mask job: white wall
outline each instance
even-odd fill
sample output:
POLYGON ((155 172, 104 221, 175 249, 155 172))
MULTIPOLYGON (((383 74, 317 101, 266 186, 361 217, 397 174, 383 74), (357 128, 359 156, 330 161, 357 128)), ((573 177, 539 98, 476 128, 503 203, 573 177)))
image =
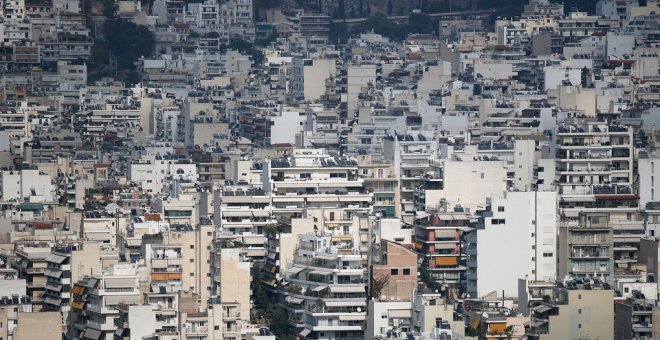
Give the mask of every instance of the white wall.
POLYGON ((1 176, 1 180, 3 200, 6 201, 17 199, 22 201, 26 197, 32 196, 37 196, 48 202, 54 200, 54 186, 49 175, 41 174, 40 175, 39 170, 21 170, 19 171, 2 171, 1 176), (34 190, 34 195, 32 193, 34 190))
POLYGON ((358 102, 358 97, 362 87, 366 87, 369 82, 375 83, 376 75, 376 65, 352 65, 348 67, 347 74, 347 101, 349 118, 351 117, 353 112, 357 110, 358 102))
POLYGON ((657 187, 658 182, 660 179, 660 159, 656 157, 652 157, 648 158, 640 158, 638 161, 639 187, 640 200, 639 205, 643 210, 648 202, 660 201, 660 192, 657 187))
POLYGON ((440 200, 446 200, 450 210, 456 205, 459 204, 474 211, 478 208, 483 209, 486 205, 486 199, 491 197, 500 198, 506 190, 506 170, 504 162, 498 161, 446 161, 444 168, 444 190, 433 191, 433 198, 426 194, 426 206, 435 207, 440 200))
POLYGON ((563 80, 569 80, 573 85, 577 85, 581 84, 581 69, 578 68, 574 69, 562 69, 558 67, 554 66, 544 67, 544 79, 545 89, 554 89, 561 85, 563 80))
POLYGON ((299 112, 294 112, 288 111, 286 112, 282 112, 280 116, 270 117, 273 124, 271 128, 271 144, 288 143, 295 145, 296 139, 296 134, 300 133, 304 127, 304 123, 306 120, 306 115, 300 116, 299 112))
POLYGON ((555 192, 508 192, 505 199, 492 200, 493 217, 486 218, 485 229, 477 231, 477 288, 478 296, 482 296, 492 291, 500 293, 503 289, 506 296, 516 296, 518 292, 518 279, 527 277, 531 280, 554 280, 556 271, 557 196, 555 192))

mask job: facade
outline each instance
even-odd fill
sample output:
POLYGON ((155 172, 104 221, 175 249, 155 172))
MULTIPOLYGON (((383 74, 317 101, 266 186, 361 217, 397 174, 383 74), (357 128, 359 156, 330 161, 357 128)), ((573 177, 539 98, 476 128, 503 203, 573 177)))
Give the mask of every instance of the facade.
POLYGON ((298 249, 287 269, 286 276, 287 286, 281 289, 282 307, 286 309, 289 316, 291 327, 295 327, 299 336, 317 339, 355 339, 364 337, 364 325, 366 318, 365 268, 361 265, 361 257, 352 237, 324 231, 322 235, 306 234, 301 236, 298 249))
POLYGON ((607 284, 593 283, 579 283, 570 281, 555 288, 552 297, 555 304, 542 304, 532 309, 532 323, 525 327, 528 338, 533 339, 576 338, 588 336, 603 339, 614 339, 614 314, 611 313, 613 292, 607 284))
POLYGON ((467 247, 476 249, 476 254, 469 254, 467 261, 467 293, 477 298, 493 291, 502 292, 506 295, 513 296, 518 293, 518 279, 527 279, 535 281, 553 281, 556 275, 556 246, 557 224, 556 207, 557 197, 555 192, 508 192, 505 199, 492 200, 488 210, 484 212, 480 222, 467 238, 467 247), (498 273, 503 270, 498 259, 503 257, 511 259, 507 265, 507 272, 511 274, 498 279, 498 273), (508 239, 516 247, 502 247, 501 239, 508 239), (479 278, 486 278, 485 282, 479 278))

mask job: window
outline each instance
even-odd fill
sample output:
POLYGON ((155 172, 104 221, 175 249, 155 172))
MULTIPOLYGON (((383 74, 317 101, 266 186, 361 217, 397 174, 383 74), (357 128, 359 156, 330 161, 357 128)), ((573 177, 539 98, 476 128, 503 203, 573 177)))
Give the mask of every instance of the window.
POLYGON ((578 309, 578 314, 582 314, 582 309, 578 309))
POLYGON ((625 293, 629 293, 629 287, 624 287, 624 291, 625 293))
MULTIPOLYGON (((194 277, 195 274, 191 272, 190 274, 189 272, 189 276, 191 277, 194 277)), ((191 288, 192 290, 192 287, 191 288)))
POLYGON ((581 324, 578 324, 578 328, 581 329, 581 324))
POLYGON ((404 268, 403 271, 403 275, 409 276, 411 271, 410 270, 409 268, 404 268))
POLYGON ((582 298, 581 294, 578 294, 578 299, 581 299, 582 298))
POLYGON ((190 263, 194 263, 194 259, 190 259, 189 263, 190 261, 190 263))
POLYGON ((214 330, 219 330, 219 326, 217 325, 215 325, 214 328, 214 330))
POLYGON ((543 257, 552 257, 553 255, 553 253, 551 252, 545 252, 544 254, 543 252, 543 257))
POLYGON ((398 269, 394 268, 392 269, 391 270, 391 275, 398 275, 398 269))
POLYGON ((500 206, 499 208, 498 206, 498 212, 504 212, 505 210, 504 206, 500 206))
POLYGON ((194 249, 194 245, 190 245, 190 249, 194 249))

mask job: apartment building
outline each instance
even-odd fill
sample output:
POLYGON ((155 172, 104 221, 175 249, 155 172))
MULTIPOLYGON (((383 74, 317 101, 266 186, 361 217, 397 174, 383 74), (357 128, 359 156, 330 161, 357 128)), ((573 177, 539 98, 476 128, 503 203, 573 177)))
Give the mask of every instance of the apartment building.
POLYGON ((353 217, 368 212, 373 196, 365 190, 364 181, 358 174, 358 166, 356 161, 347 157, 331 156, 321 149, 295 149, 291 155, 285 158, 272 159, 263 165, 263 189, 272 196, 272 211, 275 218, 285 217, 294 218, 303 216, 303 210, 316 210, 320 215, 318 219, 319 223, 332 223, 337 224, 341 222, 353 223, 353 217))
POLYGON ((78 339, 90 338, 95 339, 113 339, 118 327, 115 321, 119 316, 118 305, 122 303, 139 303, 141 299, 135 267, 129 264, 117 264, 110 267, 108 271, 83 278, 75 283, 71 290, 71 310, 67 338, 78 339))
POLYGON ((153 243, 145 243, 143 257, 150 273, 151 291, 175 292, 179 290, 189 290, 197 294, 202 301, 206 301, 211 295, 211 279, 210 268, 211 254, 210 249, 214 236, 214 227, 209 219, 203 218, 202 223, 194 227, 188 224, 170 224, 169 229, 162 233, 162 236, 153 238, 153 243))
POLYGON ((468 246, 465 236, 472 229, 472 225, 477 218, 459 208, 455 208, 453 212, 439 213, 432 213, 415 221, 414 230, 414 246, 422 266, 429 271, 431 279, 447 285, 452 296, 458 296, 465 291, 467 280, 466 272, 467 266, 467 256, 476 255, 477 248, 468 246))
POLYGON ((279 290, 282 299, 281 306, 286 309, 291 325, 299 336, 316 339, 360 339, 364 337, 364 326, 366 315, 365 269, 362 265, 362 258, 352 237, 345 237, 326 229, 315 234, 302 235, 292 262, 288 266, 285 279, 288 283, 279 290))
MULTIPOLYGON (((606 254, 615 261, 617 272, 624 272, 630 263, 635 261, 640 238, 644 233, 642 218, 638 211, 639 196, 634 189, 633 137, 631 128, 627 127, 596 123, 580 126, 566 126, 558 128, 556 148, 557 152, 557 185, 560 197, 559 204, 559 212, 562 217, 559 236, 560 252, 558 275, 562 277, 571 271, 564 266, 565 260, 569 255, 562 253, 568 249, 566 235, 573 235, 586 228, 603 228, 602 233, 595 230, 584 237, 598 237, 598 242, 613 243, 613 249, 606 254), (591 224, 580 219, 580 215, 593 212, 606 214, 598 217, 598 223, 591 224)), ((613 274, 615 269, 599 265, 607 272, 613 274)))
POLYGON ((26 280, 27 288, 26 293, 33 305, 33 311, 39 311, 43 310, 44 298, 48 278, 45 274, 48 266, 46 259, 50 254, 51 250, 49 246, 45 244, 28 244, 24 245, 17 245, 16 251, 16 259, 12 267, 17 270, 19 277, 26 280))
POLYGON ((384 143, 383 147, 385 159, 392 161, 394 165, 394 176, 399 179, 400 202, 401 216, 405 223, 411 223, 415 210, 415 188, 421 188, 427 190, 439 190, 443 188, 441 171, 433 168, 438 166, 436 161, 438 157, 438 146, 437 141, 430 136, 420 133, 416 135, 407 134, 394 136, 384 139, 384 143))
POLYGON ((73 284, 87 275, 100 272, 101 268, 101 260, 100 243, 91 243, 73 244, 64 244, 53 247, 51 254, 46 258, 47 266, 45 273, 47 280, 44 296, 44 309, 50 311, 58 311, 62 313, 62 325, 67 327, 71 300, 71 289, 73 284))
POLYGON ((466 238, 469 253, 467 259, 467 291, 470 296, 481 297, 493 291, 502 292, 507 296, 516 296, 518 292, 518 279, 527 278, 534 281, 547 280, 554 280, 556 276, 557 248, 556 240, 557 230, 557 196, 555 192, 507 192, 505 199, 492 199, 486 210, 481 213, 480 219, 466 238), (500 277, 497 273, 503 271, 502 262, 496 259, 510 258, 506 265, 507 277, 500 277), (501 240, 506 239, 517 246, 503 248, 501 240))
POLYGON ((532 321, 525 326, 525 335, 530 339, 585 338, 614 339, 614 313, 612 313, 614 292, 608 284, 588 279, 556 283, 550 303, 544 303, 532 308, 532 321))

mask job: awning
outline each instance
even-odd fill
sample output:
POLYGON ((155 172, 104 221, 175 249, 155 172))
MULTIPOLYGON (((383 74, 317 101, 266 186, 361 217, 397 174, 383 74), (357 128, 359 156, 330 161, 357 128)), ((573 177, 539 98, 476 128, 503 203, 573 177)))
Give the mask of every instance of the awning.
POLYGON ((366 319, 366 316, 364 315, 340 315, 339 318, 340 321, 362 321, 366 319))
POLYGON ((538 327, 548 322, 549 321, 543 320, 533 320, 524 324, 530 327, 538 327))
POLYGON ((338 256, 337 254, 319 253, 317 254, 315 254, 315 258, 323 259, 332 260, 336 259, 338 256))
POLYGON ((350 301, 326 301, 325 304, 328 307, 342 307, 361 306, 366 306, 366 301, 364 300, 350 301))
POLYGON ((66 260, 66 257, 64 256, 53 254, 52 254, 46 258, 46 261, 60 264, 66 260))
POLYGON ((304 299, 291 296, 287 296, 285 299, 286 302, 293 304, 301 304, 304 300, 304 299))
POLYGON ((253 216, 258 217, 266 217, 270 216, 270 212, 266 210, 251 210, 253 216))
POLYGON ((434 258, 436 267, 437 266, 453 266, 458 265, 458 258, 455 256, 440 256, 434 258))
POLYGON ((84 293, 85 291, 85 287, 77 285, 74 285, 71 291, 74 294, 80 295, 84 293))
POLYGON ((543 313, 548 311, 552 309, 551 307, 542 304, 542 305, 537 306, 532 308, 532 311, 539 313, 543 313))
POLYGON ((106 278, 105 283, 105 288, 132 288, 136 286, 136 280, 133 278, 119 278, 115 277, 113 278, 106 278))
POLYGON ((437 238, 451 238, 458 239, 458 230, 456 229, 452 229, 448 230, 436 229, 438 230, 434 230, 435 236, 437 238))
POLYGON ((86 339, 93 339, 97 340, 99 339, 101 335, 101 331, 99 330, 88 328, 87 329, 84 334, 83 338, 86 339))
POLYGON ((269 258, 272 260, 274 260, 277 255, 277 253, 275 252, 269 252, 267 256, 269 258))
POLYGON ((262 282, 267 285, 274 287, 276 286, 276 280, 272 278, 264 280, 262 282))
POLYGON ((47 268, 44 273, 46 276, 58 278, 62 276, 62 271, 58 269, 52 268, 47 268))
POLYGON ((82 310, 84 308, 85 302, 80 301, 76 300, 75 299, 72 303, 71 301, 71 307, 75 309, 82 310))
POLYGON ((389 310, 388 313, 389 318, 403 319, 407 319, 412 318, 412 313, 410 309, 404 309, 402 310, 389 310))
POLYGON ((319 292, 327 288, 326 286, 318 286, 313 288, 312 287, 312 291, 317 292, 319 292))
POLYGON ((475 319, 477 320, 473 320, 471 326, 472 329, 477 329, 478 325, 479 327, 480 321, 479 319, 475 319))
POLYGON ((297 274, 303 270, 305 269, 302 267, 292 267, 287 270, 286 274, 294 275, 297 274))
POLYGON ((248 220, 252 215, 251 210, 248 210, 245 209, 241 210, 231 210, 221 211, 222 216, 225 217, 244 217, 248 220))
POLYGON ((333 273, 331 272, 329 272, 321 270, 314 270, 309 273, 309 274, 320 275, 329 275, 333 273))
POLYGON ((85 286, 89 288, 94 288, 98 282, 98 280, 99 279, 91 277, 93 278, 89 278, 85 286))
POLYGON ((365 291, 365 287, 363 286, 330 286, 330 292, 333 293, 364 293, 365 291))
POLYGON ((300 336, 305 337, 311 333, 311 330, 306 328, 302 330, 299 334, 300 336))

